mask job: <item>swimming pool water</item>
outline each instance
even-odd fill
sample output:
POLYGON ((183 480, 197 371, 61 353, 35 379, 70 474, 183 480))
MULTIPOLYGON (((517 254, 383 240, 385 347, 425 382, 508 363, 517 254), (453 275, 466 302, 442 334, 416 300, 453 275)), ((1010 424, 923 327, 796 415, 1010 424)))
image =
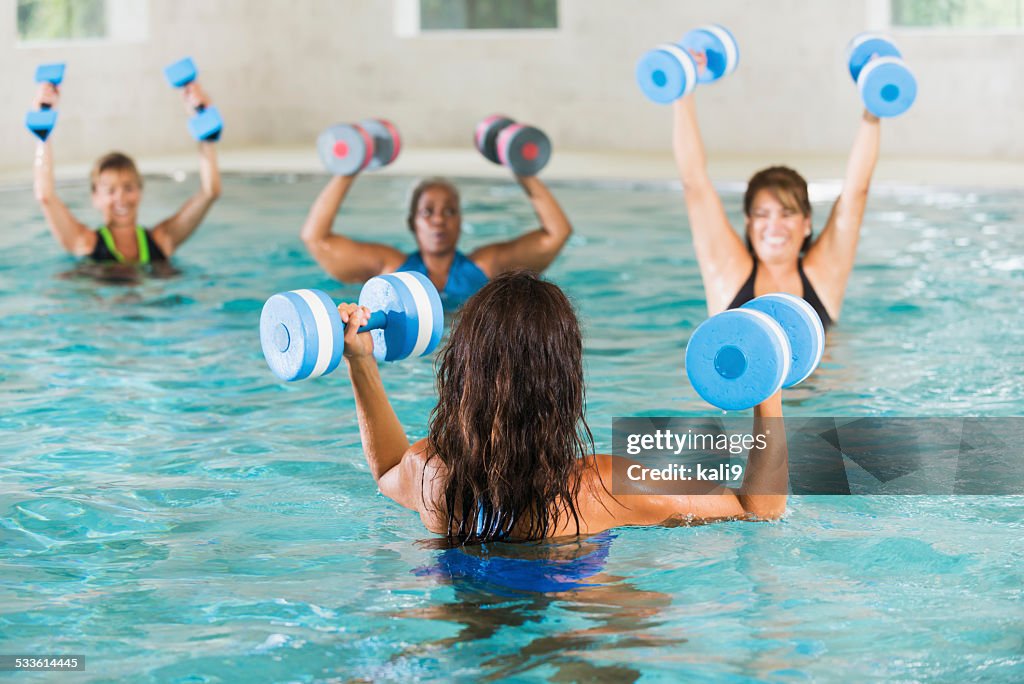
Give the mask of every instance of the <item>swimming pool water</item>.
MULTIPOLYGON (((344 372, 308 383, 278 384, 258 349, 257 322, 264 298, 280 290, 319 286, 341 299, 358 293, 322 275, 297 238, 299 226, 324 178, 228 176, 222 201, 175 260, 183 275, 125 287, 67 275, 74 264, 51 239, 27 188, 0 189, 0 403, 0 654, 85 654, 86 672, 67 681, 167 681, 530 680, 753 681, 862 680, 1019 681, 1024 678, 1024 497, 793 497, 783 523, 619 530, 609 538, 450 553, 434 548, 416 516, 380 497, 365 463, 344 372), (559 593, 526 592, 485 582, 489 561, 479 554, 532 559, 559 593), (573 579, 573 561, 591 564, 582 580, 573 579)), ((843 314, 818 373, 785 396, 786 415, 1012 416, 1024 409, 1024 199, 1019 194, 902 188, 874 192, 843 314)), ((585 324, 589 419, 599 450, 610 451, 612 416, 712 414, 689 387, 681 368, 685 339, 707 314, 680 193, 667 187, 567 184, 554 186, 577 231, 548 274, 574 297, 585 324)), ((336 225, 348 234, 412 248, 403 220, 408 179, 360 178, 336 225)), ((509 182, 465 181, 464 249, 518 234, 536 222, 520 190, 509 182)), ((411 437, 423 437, 434 390, 429 358, 384 367, 383 380, 411 437)), ((142 219, 150 224, 175 210, 196 181, 147 180, 142 219)), ((60 189, 72 209, 93 219, 84 183, 60 189)), ((740 195, 726 192, 726 210, 738 221, 740 195)), ((815 202, 817 230, 830 206, 815 202)))

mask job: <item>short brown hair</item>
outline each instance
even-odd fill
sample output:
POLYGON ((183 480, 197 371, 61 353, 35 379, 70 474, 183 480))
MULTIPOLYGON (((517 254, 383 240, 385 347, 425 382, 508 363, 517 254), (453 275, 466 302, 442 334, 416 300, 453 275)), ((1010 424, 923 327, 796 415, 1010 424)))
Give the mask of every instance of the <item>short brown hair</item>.
POLYGON ((110 171, 126 172, 134 175, 140 187, 144 184, 141 175, 138 171, 135 162, 128 156, 120 152, 115 151, 106 154, 97 160, 94 164, 90 174, 91 191, 95 192, 99 177, 103 172, 110 171))
POLYGON ((754 198, 759 191, 763 189, 770 191, 787 209, 799 212, 806 217, 811 217, 811 205, 809 199, 807 182, 801 175, 791 168, 780 166, 774 166, 759 171, 750 179, 745 193, 743 206, 745 215, 749 218, 754 198))
MULTIPOLYGON (((760 190, 767 190, 787 209, 800 212, 806 219, 811 217, 812 209, 809 199, 807 182, 798 172, 786 166, 774 166, 759 171, 749 180, 743 201, 744 213, 749 219, 755 197, 760 190)), ((806 252, 812 244, 812 235, 807 235, 801 246, 801 253, 806 252)), ((748 235, 746 242, 748 249, 753 255, 754 251, 748 235)))

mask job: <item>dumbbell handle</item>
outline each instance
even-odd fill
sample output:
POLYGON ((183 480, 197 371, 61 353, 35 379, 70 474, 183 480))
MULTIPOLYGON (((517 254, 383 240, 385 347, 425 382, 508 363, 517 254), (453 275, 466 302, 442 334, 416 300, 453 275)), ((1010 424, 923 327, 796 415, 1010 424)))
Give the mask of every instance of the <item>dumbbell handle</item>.
MULTIPOLYGON (((177 87, 185 88, 189 85, 195 82, 197 78, 197 74, 182 83, 177 87)), ((201 113, 205 111, 206 106, 202 104, 195 106, 194 109, 197 113, 201 113)))
POLYGON ((377 329, 382 329, 386 327, 388 323, 387 313, 383 311, 375 311, 371 313, 368 323, 357 330, 357 333, 362 333, 377 329))
MULTIPOLYGON (((366 324, 358 329, 356 333, 363 333, 378 329, 382 329, 387 327, 388 323, 387 313, 383 311, 374 311, 366 324)), ((289 336, 285 327, 281 323, 275 335, 274 343, 278 345, 280 349, 284 350, 288 345, 289 336)), ((347 324, 343 324, 343 331, 347 328, 347 324)))
MULTIPOLYGON (((40 110, 48 110, 52 109, 52 105, 51 104, 46 102, 42 102, 41 104, 40 102, 40 110)), ((54 88, 56 91, 56 84, 54 84, 54 88)))
MULTIPOLYGON (((205 111, 206 107, 205 105, 200 103, 200 104, 195 106, 194 109, 196 112, 201 114, 205 111)), ((193 78, 182 85, 182 88, 186 88, 189 85, 195 82, 196 79, 193 78)))

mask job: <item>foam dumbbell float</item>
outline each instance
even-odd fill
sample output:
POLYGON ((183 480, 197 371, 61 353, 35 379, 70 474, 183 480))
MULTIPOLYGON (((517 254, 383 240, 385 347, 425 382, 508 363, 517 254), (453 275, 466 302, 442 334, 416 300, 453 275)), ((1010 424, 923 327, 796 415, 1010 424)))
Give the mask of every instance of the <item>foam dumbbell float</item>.
POLYGON ((540 172, 550 159, 552 148, 549 138, 540 129, 518 123, 505 115, 491 115, 480 121, 474 129, 474 146, 487 159, 496 164, 505 166, 520 176, 533 176, 540 172))
MULTIPOLYGON (((223 120, 217 107, 206 107, 201 105, 196 108, 196 114, 188 121, 188 127, 191 134, 197 141, 218 141, 223 129, 223 120)), ((183 88, 193 82, 197 77, 198 73, 192 58, 186 57, 164 68, 165 77, 171 86, 177 88, 183 88)))
POLYGON ((383 119, 367 119, 354 124, 343 123, 332 125, 321 133, 317 141, 318 154, 324 166, 334 175, 343 176, 378 169, 393 163, 401 151, 401 138, 397 128, 390 121, 383 119))
MULTIPOLYGON (((282 380, 291 381, 322 376, 336 369, 342 360, 345 327, 335 304, 327 294, 319 290, 306 289, 275 294, 267 300, 261 312, 260 325, 261 344, 266 362, 274 374, 282 380)), ((418 272, 397 272, 372 278, 362 288, 358 302, 372 311, 369 322, 358 331, 372 333, 375 358, 380 361, 392 361, 431 353, 440 342, 444 324, 443 309, 438 292, 429 279, 418 272)))
POLYGON ((867 110, 878 117, 895 117, 907 111, 916 99, 917 89, 916 79, 902 59, 901 53, 891 41, 884 36, 874 33, 861 33, 853 38, 847 48, 847 63, 850 74, 857 86, 861 98, 867 110))
POLYGON ((636 66, 636 81, 647 98, 658 103, 667 104, 692 92, 698 83, 705 84, 717 81, 730 74, 736 69, 739 59, 738 44, 729 30, 715 23, 688 31, 678 43, 663 43, 644 54, 636 66), (699 72, 693 53, 703 54, 706 59, 706 68, 699 72))
MULTIPOLYGON (((38 111, 31 111, 26 114, 25 124, 29 131, 41 141, 45 141, 56 124, 57 116, 57 111, 52 109, 49 104, 43 103, 38 111)), ((38 65, 35 74, 35 83, 49 82, 55 87, 59 86, 63 79, 65 67, 64 62, 38 65)))
POLYGON ((802 299, 785 293, 773 293, 756 298, 738 309, 727 310, 706 320, 695 330, 688 343, 685 354, 686 372, 694 389, 706 402, 725 410, 743 410, 757 405, 781 389, 796 385, 808 377, 820 363, 824 347, 824 330, 820 319, 812 307, 802 299))

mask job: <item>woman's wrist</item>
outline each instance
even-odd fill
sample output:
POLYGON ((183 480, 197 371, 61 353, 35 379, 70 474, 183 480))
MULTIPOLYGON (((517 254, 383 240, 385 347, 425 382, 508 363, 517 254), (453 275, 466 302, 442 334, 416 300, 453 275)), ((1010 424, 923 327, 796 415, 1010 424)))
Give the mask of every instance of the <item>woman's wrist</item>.
POLYGON ((370 354, 351 357, 345 355, 344 359, 351 373, 362 373, 369 372, 376 373, 378 370, 376 359, 370 354))

